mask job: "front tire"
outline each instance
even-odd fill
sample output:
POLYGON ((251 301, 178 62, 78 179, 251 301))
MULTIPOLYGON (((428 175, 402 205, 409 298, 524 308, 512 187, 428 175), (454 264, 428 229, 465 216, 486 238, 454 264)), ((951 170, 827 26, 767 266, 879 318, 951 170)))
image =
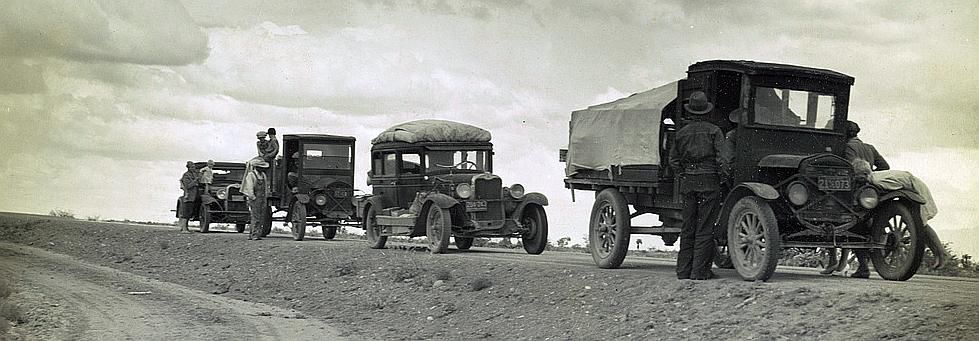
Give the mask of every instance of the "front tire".
POLYGON ((916 272, 921 264, 924 253, 924 240, 919 216, 912 214, 911 208, 900 202, 892 201, 883 206, 875 217, 871 231, 872 242, 885 244, 885 249, 871 249, 870 254, 871 260, 878 274, 883 278, 889 280, 904 281, 910 279, 916 272))
POLYGON ((212 219, 209 206, 205 204, 200 206, 199 233, 205 233, 209 232, 209 226, 212 219))
POLYGON ((374 205, 369 205, 364 215, 364 226, 370 248, 375 249, 384 249, 388 236, 382 236, 383 227, 377 225, 376 216, 376 210, 374 205))
POLYGON ((732 209, 728 222, 728 245, 730 252, 730 257, 741 278, 747 281, 767 281, 774 272, 781 253, 780 239, 776 218, 769 204, 758 197, 748 196, 739 200, 732 209))
POLYGON ((528 233, 522 236, 522 243, 525 250, 528 254, 538 255, 544 251, 547 245, 547 240, 548 230, 546 214, 542 207, 534 205, 525 208, 520 219, 521 223, 530 230, 528 233))
POLYGON ((628 204, 620 192, 613 188, 609 188, 599 192, 593 205, 590 222, 589 235, 591 254, 595 263, 601 268, 610 269, 618 268, 623 262, 629 247, 631 223, 631 219, 628 204))
POLYGON ((296 201, 291 209, 292 219, 291 229, 292 235, 294 240, 298 241, 302 241, 304 238, 306 228, 307 216, 307 210, 305 204, 300 202, 296 201))
POLYGON ((446 252, 448 248, 449 240, 451 233, 451 217, 447 209, 443 209, 432 203, 426 216, 426 234, 428 241, 430 251, 434 254, 441 254, 446 252))

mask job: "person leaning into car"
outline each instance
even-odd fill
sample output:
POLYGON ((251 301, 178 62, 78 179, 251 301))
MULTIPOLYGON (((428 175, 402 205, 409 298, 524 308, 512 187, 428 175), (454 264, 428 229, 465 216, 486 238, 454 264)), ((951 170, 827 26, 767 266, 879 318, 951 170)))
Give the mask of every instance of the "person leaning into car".
POLYGON ((714 242, 713 219, 720 204, 720 189, 730 167, 732 156, 724 135, 719 127, 706 121, 707 114, 713 110, 713 106, 704 92, 696 91, 689 96, 688 103, 684 104, 684 108, 690 115, 692 121, 676 132, 675 142, 671 149, 669 160, 670 165, 679 175, 680 192, 683 197, 683 206, 682 213, 683 221, 680 236, 680 245, 676 270, 678 279, 706 280, 715 277, 710 269, 715 248, 714 242))
POLYGON ((246 198, 250 213, 249 240, 261 240, 262 229, 265 221, 265 212, 268 208, 267 199, 269 188, 265 171, 270 165, 260 158, 256 157, 246 162, 246 168, 244 177, 241 186, 241 192, 246 198))

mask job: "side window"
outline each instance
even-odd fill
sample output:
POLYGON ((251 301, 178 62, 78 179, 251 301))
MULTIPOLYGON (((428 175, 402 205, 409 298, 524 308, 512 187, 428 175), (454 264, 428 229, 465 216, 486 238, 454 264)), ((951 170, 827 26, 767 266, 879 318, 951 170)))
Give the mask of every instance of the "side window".
POLYGON ((414 153, 409 154, 402 154, 401 174, 408 174, 421 175, 421 155, 414 153))
POLYGON ((372 173, 376 175, 384 174, 383 173, 383 158, 381 153, 373 153, 372 156, 372 173))
POLYGON ((384 175, 395 175, 397 167, 396 160, 396 154, 392 153, 383 153, 382 156, 383 168, 381 174, 384 175))

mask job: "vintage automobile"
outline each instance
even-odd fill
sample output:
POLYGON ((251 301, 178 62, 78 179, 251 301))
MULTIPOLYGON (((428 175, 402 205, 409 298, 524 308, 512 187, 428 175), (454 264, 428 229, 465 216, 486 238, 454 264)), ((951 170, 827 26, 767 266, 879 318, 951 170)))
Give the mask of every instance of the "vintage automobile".
MULTIPOLYGON (((235 225, 235 230, 240 233, 244 231, 246 224, 250 221, 249 211, 244 197, 240 192, 240 184, 245 167, 243 163, 233 162, 216 162, 213 168, 213 182, 208 192, 202 194, 194 215, 190 220, 199 221, 199 231, 205 233, 209 231, 211 223, 227 223, 235 225)), ((195 166, 200 169, 206 166, 206 162, 196 162, 195 166)), ((177 208, 178 213, 182 203, 178 199, 177 208)))
MULTIPOLYGON (((328 240, 335 238, 339 226, 347 224, 358 224, 353 204, 354 157, 355 137, 318 134, 287 134, 282 137, 282 157, 277 158, 271 172, 271 190, 267 220, 272 221, 272 211, 286 211, 285 221, 290 223, 291 232, 294 240, 304 240, 307 226, 314 225, 321 226, 323 237, 328 240)), ((265 226, 264 235, 270 232, 271 224, 265 226)))
POLYGON ((371 248, 384 248, 389 236, 427 237, 429 248, 432 253, 446 253, 452 235, 459 250, 472 248, 474 237, 520 237, 526 253, 539 254, 544 251, 547 241, 546 197, 538 193, 527 193, 520 183, 505 188, 500 177, 493 174, 493 147, 490 133, 484 129, 457 122, 438 120, 419 120, 392 126, 372 140, 371 156, 372 164, 368 176, 374 194, 358 197, 357 206, 371 248))
POLYGON ((869 249, 874 267, 881 277, 891 280, 907 280, 916 273, 923 254, 922 220, 918 209, 923 200, 913 192, 883 190, 856 176, 850 163, 844 159, 847 112, 852 77, 834 71, 797 66, 746 61, 713 60, 691 64, 686 78, 648 91, 571 113, 569 148, 560 154, 566 163, 566 188, 596 192, 588 234, 594 262, 602 268, 618 268, 624 259, 631 234, 659 234, 668 246, 676 241, 682 223, 676 177, 678 172, 668 167, 668 155, 676 131, 689 122, 682 105, 693 91, 704 91, 715 107, 705 118, 727 132, 733 130, 734 163, 715 228, 720 255, 714 259, 717 266, 734 267, 744 280, 767 280, 772 276, 783 248, 838 247, 848 249, 869 249), (658 214, 661 226, 632 226, 632 218, 645 214, 658 214), (740 125, 728 120, 731 114, 742 117, 740 125))

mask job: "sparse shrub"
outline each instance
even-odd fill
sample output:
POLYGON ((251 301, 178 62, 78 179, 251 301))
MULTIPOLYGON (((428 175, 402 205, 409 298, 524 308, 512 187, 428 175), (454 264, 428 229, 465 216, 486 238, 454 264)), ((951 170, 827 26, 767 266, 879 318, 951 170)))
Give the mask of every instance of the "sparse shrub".
POLYGON ((488 288, 492 287, 493 284, 491 280, 486 278, 479 278, 470 283, 470 287, 472 291, 479 291, 488 288))
POLYGON ((61 209, 54 209, 49 212, 49 215, 56 217, 75 219, 75 213, 69 210, 61 209))
POLYGON ((451 271, 447 269, 441 269, 437 271, 436 271, 434 275, 435 280, 439 280, 446 281, 450 279, 451 279, 451 271))
POLYGON ((22 309, 18 306, 9 302, 5 301, 0 301, 0 316, 8 321, 20 323, 26 322, 24 313, 22 309))
POLYGON ((100 216, 98 215, 94 215, 96 216, 89 216, 85 218, 89 221, 100 221, 100 216))

